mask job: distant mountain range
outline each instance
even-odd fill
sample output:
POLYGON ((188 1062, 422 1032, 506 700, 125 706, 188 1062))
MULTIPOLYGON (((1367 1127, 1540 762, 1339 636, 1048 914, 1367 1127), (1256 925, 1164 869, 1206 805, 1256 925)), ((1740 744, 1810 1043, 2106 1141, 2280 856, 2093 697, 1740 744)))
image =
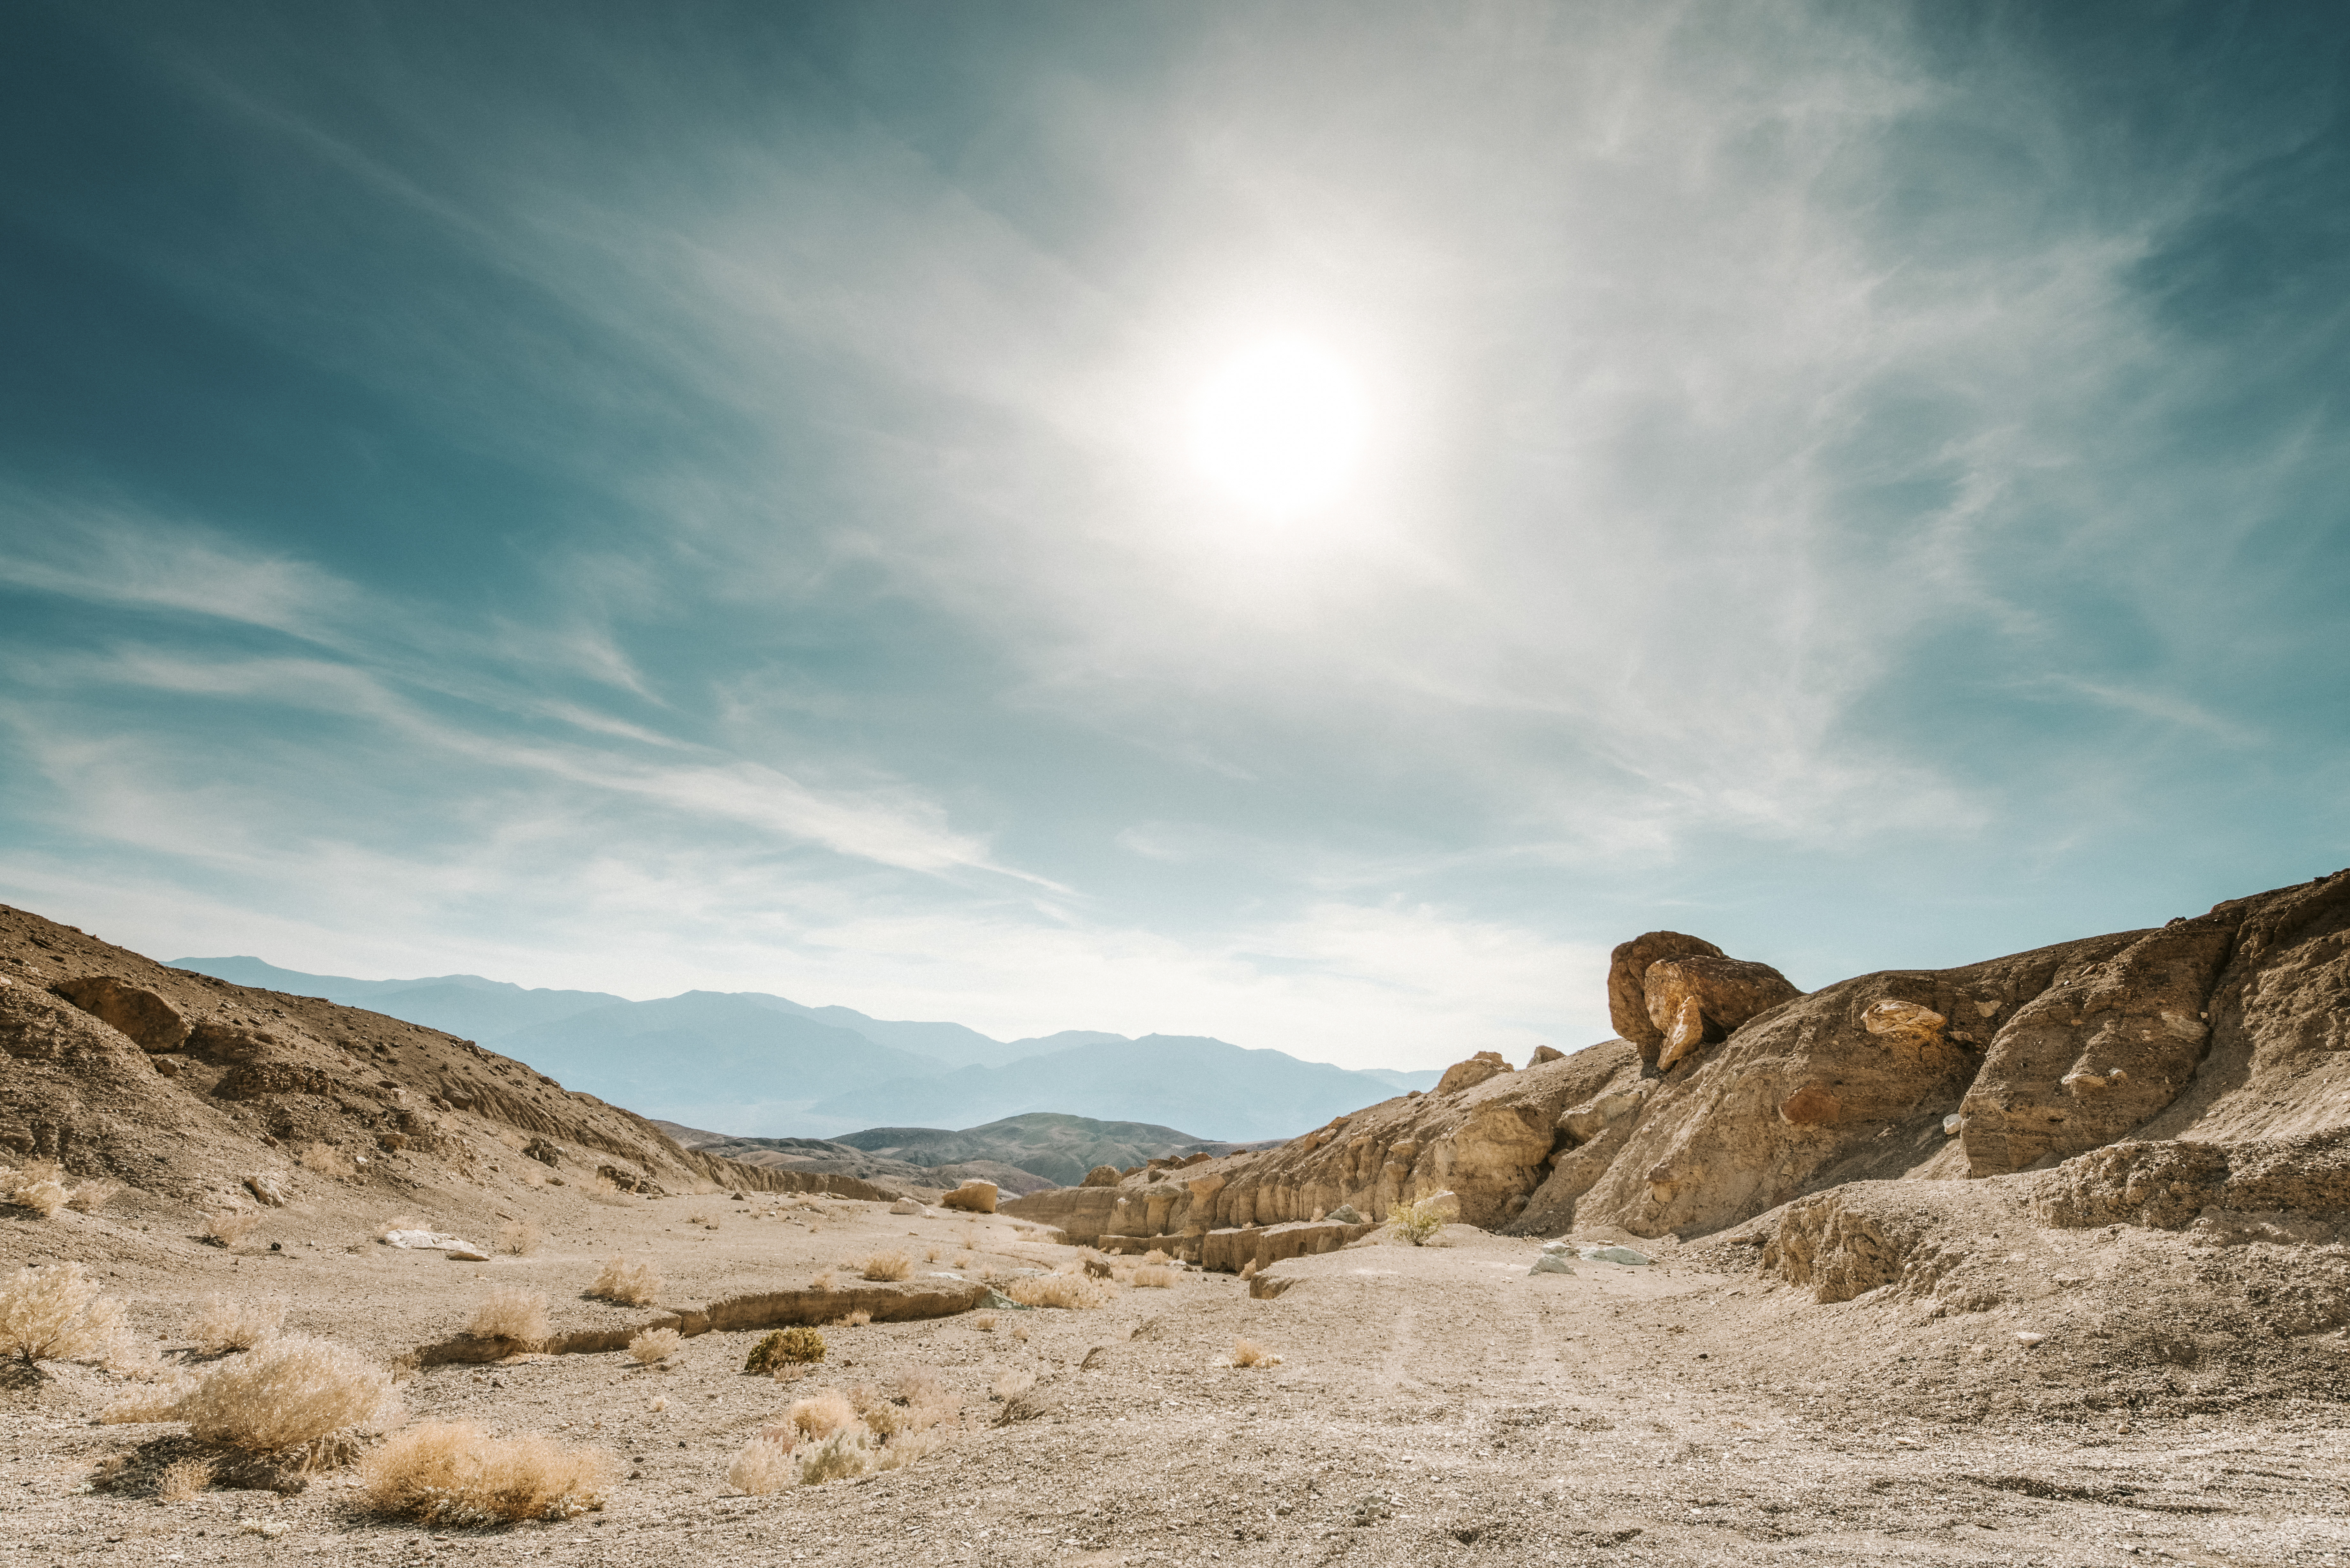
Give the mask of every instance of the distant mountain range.
MULTIPOLYGON (((828 1138, 866 1129, 926 1131, 1046 1112, 1139 1127, 1180 1140, 1170 1121, 1203 1129, 1204 1138, 1252 1141, 1291 1137, 1338 1114, 1437 1083, 1440 1072, 1353 1071, 1204 1038, 1075 1031, 1003 1043, 959 1023, 879 1020, 844 1006, 812 1007, 766 993, 693 992, 642 1002, 597 992, 532 989, 468 974, 376 981, 290 971, 244 956, 171 960, 173 966, 231 981, 359 1006, 467 1038, 523 1061, 563 1083, 642 1115, 736 1137, 828 1138)), ((957 1161, 1003 1158, 973 1152, 957 1161)))

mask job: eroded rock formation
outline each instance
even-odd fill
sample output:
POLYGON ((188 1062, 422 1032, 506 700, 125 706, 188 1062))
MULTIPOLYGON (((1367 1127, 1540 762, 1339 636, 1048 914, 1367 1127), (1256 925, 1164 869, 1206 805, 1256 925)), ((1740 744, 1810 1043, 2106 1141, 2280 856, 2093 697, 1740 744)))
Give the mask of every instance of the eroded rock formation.
POLYGON ((1450 1188, 1469 1223, 1534 1234, 1608 1224, 1642 1235, 1711 1233, 1802 1199, 1804 1222, 1785 1235, 1786 1268, 1809 1279, 1806 1246, 1819 1252, 1825 1289, 1866 1291, 1875 1262, 1908 1246, 1884 1200, 1847 1224, 1829 1194, 1856 1181, 1961 1180, 2049 1168, 2086 1151, 2040 1205, 2057 1224, 2095 1224, 2097 1215, 2314 1213, 2340 1197, 2336 1145, 2290 1141, 2350 1129, 2350 871, 2146 929, 2088 938, 1950 970, 1877 971, 1803 994, 1776 971, 1680 932, 1649 932, 1614 950, 1607 982, 1611 1012, 1624 1037, 1513 1073, 1492 1053, 1455 1064, 1434 1093, 1384 1101, 1271 1150, 1121 1176, 1116 1185, 1043 1192, 1006 1207, 1107 1245, 1154 1240, 1188 1257, 1223 1256, 1241 1244, 1220 1233, 1305 1221, 1344 1202, 1379 1220, 1398 1203, 1450 1188))

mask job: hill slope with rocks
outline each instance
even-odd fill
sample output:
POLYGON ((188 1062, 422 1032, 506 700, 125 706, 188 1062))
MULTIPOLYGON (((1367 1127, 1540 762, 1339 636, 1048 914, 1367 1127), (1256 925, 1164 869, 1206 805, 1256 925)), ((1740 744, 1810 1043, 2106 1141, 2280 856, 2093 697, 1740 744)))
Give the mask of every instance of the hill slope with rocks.
POLYGON ((499 1190, 553 1180, 639 1190, 718 1186, 779 1191, 871 1189, 839 1177, 812 1178, 743 1165, 683 1149, 644 1119, 467 1040, 365 1010, 174 970, 23 909, 0 909, 0 1160, 55 1159, 78 1178, 108 1177, 144 1192, 215 1210, 280 1204, 307 1187, 360 1184, 396 1202, 431 1194, 453 1211, 480 1211, 499 1190))

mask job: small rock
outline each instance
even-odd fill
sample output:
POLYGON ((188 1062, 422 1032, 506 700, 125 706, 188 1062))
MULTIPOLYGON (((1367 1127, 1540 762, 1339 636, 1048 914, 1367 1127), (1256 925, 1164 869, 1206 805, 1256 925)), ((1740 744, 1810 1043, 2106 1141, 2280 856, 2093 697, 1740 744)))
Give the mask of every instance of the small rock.
POLYGON ((1582 1249, 1578 1255, 1586 1261, 1605 1262, 1627 1265, 1647 1265, 1653 1262, 1651 1257, 1620 1244, 1582 1249))
POLYGON ((260 1201, 271 1207, 284 1207, 292 1194, 284 1177, 278 1173, 262 1172, 247 1177, 244 1184, 260 1201))
POLYGON ((910 1216, 929 1216, 931 1212, 929 1207, 910 1197, 901 1197, 890 1205, 889 1212, 894 1215, 910 1216))
POLYGON ((1963 1125, 1963 1116, 1957 1113, 1950 1113, 1942 1119, 1941 1128, 1945 1136, 1956 1136, 1961 1131, 1963 1125))
POLYGON ((2038 1345, 2045 1342, 2047 1335, 2042 1333, 2024 1331, 2018 1331, 2012 1336, 2021 1346, 2028 1349, 2038 1345))
POLYGON ((1528 1271, 1529 1275, 1550 1273, 1573 1275, 1575 1272, 1563 1252, 1544 1251, 1528 1271))
POLYGON ((1364 1223, 1363 1217, 1351 1204, 1343 1203, 1329 1211, 1326 1217, 1330 1221, 1350 1224, 1364 1223))

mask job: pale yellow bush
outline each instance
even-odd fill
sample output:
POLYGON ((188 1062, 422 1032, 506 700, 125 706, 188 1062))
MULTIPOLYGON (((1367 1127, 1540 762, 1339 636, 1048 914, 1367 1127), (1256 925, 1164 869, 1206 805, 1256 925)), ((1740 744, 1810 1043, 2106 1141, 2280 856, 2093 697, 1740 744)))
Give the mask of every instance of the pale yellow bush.
POLYGON ((662 1282, 657 1270, 650 1263, 641 1262, 631 1264, 616 1254, 606 1262, 588 1293, 591 1296, 622 1304, 641 1305, 654 1303, 661 1292, 662 1282))
POLYGON ((1163 1289, 1171 1288, 1177 1277, 1173 1270, 1161 1266, 1148 1265, 1135 1270, 1131 1277, 1131 1283, 1138 1288, 1163 1289))
POLYGON ((934 1244, 925 1249, 925 1261, 933 1263, 940 1262, 941 1254, 941 1249, 934 1244))
POLYGON ((972 1320, 972 1326, 978 1331, 983 1333, 991 1333, 994 1331, 998 1322, 996 1314, 991 1311, 983 1311, 973 1314, 972 1320))
POLYGON ((971 1254, 967 1252, 960 1252, 954 1261, 953 1267, 959 1270, 968 1270, 973 1265, 973 1260, 971 1254))
POLYGON ((206 1212, 204 1236, 225 1249, 233 1248, 244 1239, 258 1224, 260 1217, 256 1210, 222 1210, 206 1212))
POLYGON ((1078 1276, 1050 1274, 1021 1277, 1009 1282, 1003 1293, 1022 1305, 1077 1310, 1103 1306, 1114 1293, 1104 1285, 1078 1276))
POLYGON ((67 1207, 84 1213, 95 1213, 124 1189, 122 1182, 106 1178, 98 1178, 77 1185, 66 1200, 67 1207))
POLYGON ((862 1278, 873 1282, 892 1282, 905 1280, 910 1269, 910 1262, 903 1252, 877 1253, 867 1258, 862 1264, 862 1278))
MULTIPOLYGON (((185 1420, 197 1439, 262 1451, 291 1448, 340 1430, 375 1424, 390 1417, 394 1407, 390 1376, 345 1345, 304 1335, 283 1334, 210 1367, 172 1404, 169 1416, 142 1417, 185 1420)), ((109 1419, 142 1419, 109 1413, 109 1419)))
POLYGON ((288 1303, 282 1298, 272 1297, 251 1301, 233 1301, 217 1293, 205 1296, 187 1333, 198 1351, 209 1355, 249 1349, 281 1332, 288 1303))
POLYGON ((647 1366, 655 1366, 678 1352, 681 1345, 681 1335, 675 1328, 662 1327, 645 1330, 635 1335, 627 1347, 628 1352, 634 1359, 647 1366))
POLYGON ((869 1311, 860 1308, 843 1315, 838 1321, 839 1326, 865 1326, 871 1323, 871 1314, 869 1311))
POLYGON ((1441 1231, 1446 1221, 1443 1213, 1432 1203, 1407 1203, 1395 1206, 1390 1210, 1387 1223, 1389 1230, 1396 1237, 1414 1246, 1424 1246, 1441 1231))
POLYGON ((495 1438, 471 1423, 432 1423, 398 1432, 360 1463, 365 1500, 376 1511, 438 1526, 479 1527, 527 1521, 567 1519, 599 1503, 612 1484, 617 1470, 610 1454, 597 1449, 567 1449, 540 1433, 495 1438))
POLYGON ((1235 1339, 1231 1364, 1236 1367, 1266 1367, 1280 1365, 1283 1357, 1270 1353, 1253 1341, 1244 1338, 1235 1339))
POLYGON ((544 1242, 543 1232, 535 1225, 521 1220, 507 1220, 501 1229, 500 1251, 511 1255, 526 1256, 536 1252, 544 1242))
POLYGON ((353 1168, 353 1162, 325 1143, 311 1140, 302 1145, 295 1156, 297 1165, 316 1174, 335 1177, 350 1174, 353 1168))
POLYGON ((155 1495, 160 1501, 170 1503, 191 1501, 209 1488, 213 1478, 214 1463, 210 1459, 182 1459, 166 1467, 159 1475, 155 1495))
POLYGON ((67 1204, 71 1192, 62 1184, 53 1179, 26 1183, 18 1187, 12 1195, 12 1200, 19 1206, 32 1210, 44 1220, 51 1218, 67 1204))
POLYGON ((75 1190, 68 1182, 63 1168, 54 1160, 36 1159, 21 1170, 0 1166, 0 1200, 30 1210, 46 1220, 71 1201, 75 1190))
POLYGON ((869 1472, 874 1467, 875 1453, 862 1427, 842 1429, 816 1443, 803 1445, 795 1459, 801 1485, 817 1485, 831 1480, 849 1479, 869 1472))
POLYGON ((785 1421, 791 1428, 809 1438, 821 1439, 858 1423, 857 1412, 848 1399, 840 1392, 828 1391, 795 1401, 787 1408, 785 1421))
POLYGON ((1005 1372, 997 1377, 992 1386, 992 1393, 1000 1399, 1013 1398, 1033 1387, 1037 1380, 1033 1373, 1021 1369, 1013 1369, 1005 1372))
POLYGON ((829 1291, 836 1287, 834 1272, 828 1269, 816 1273, 811 1280, 811 1288, 820 1291, 829 1291))
POLYGON ((1163 1265, 1171 1262, 1170 1255, 1160 1249, 1152 1248, 1144 1254, 1143 1262, 1147 1265, 1163 1265))
POLYGON ((88 1278, 82 1263, 68 1261, 42 1267, 21 1267, 0 1286, 0 1355, 12 1355, 27 1366, 41 1360, 102 1361, 120 1357, 130 1345, 123 1303, 104 1295, 99 1282, 88 1278))
POLYGON ((798 1469, 794 1460, 794 1444, 787 1437, 754 1436, 734 1456, 726 1471, 727 1482, 746 1495, 763 1496, 798 1483, 798 1469))
POLYGON ((505 1340, 530 1346, 543 1344, 551 1334, 547 1299, 544 1293, 509 1285, 494 1287, 478 1308, 463 1332, 474 1338, 505 1340))
POLYGON ((1012 1338, 1020 1343, 1024 1344, 1029 1340, 1031 1330, 1026 1321, 1016 1321, 1009 1331, 1012 1338))

